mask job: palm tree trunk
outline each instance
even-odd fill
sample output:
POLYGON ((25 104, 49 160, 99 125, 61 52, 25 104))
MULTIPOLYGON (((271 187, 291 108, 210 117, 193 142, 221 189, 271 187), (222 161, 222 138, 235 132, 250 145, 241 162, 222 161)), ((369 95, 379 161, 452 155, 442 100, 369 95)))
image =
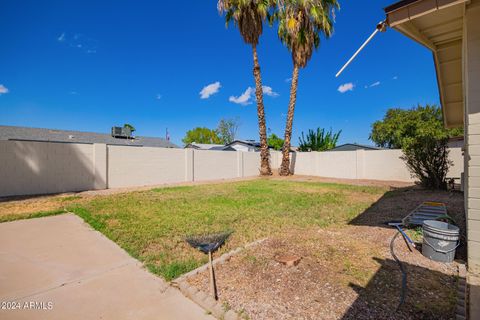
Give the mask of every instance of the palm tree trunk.
POLYGON ((295 108, 297 91, 298 81, 299 68, 297 64, 294 64, 291 86, 290 95, 290 99, 288 109, 287 119, 285 131, 284 144, 282 152, 282 161, 279 173, 282 176, 286 176, 291 174, 290 165, 290 152, 292 131, 293 123, 293 119, 295 108))
POLYGON ((259 130, 261 153, 260 151, 261 162, 260 175, 271 175, 272 173, 270 165, 270 155, 268 147, 267 138, 266 128, 265 113, 263 101, 263 90, 262 86, 260 68, 258 60, 256 45, 252 45, 253 56, 254 64, 253 72, 255 80, 256 89, 255 93, 257 102, 257 111, 259 130))

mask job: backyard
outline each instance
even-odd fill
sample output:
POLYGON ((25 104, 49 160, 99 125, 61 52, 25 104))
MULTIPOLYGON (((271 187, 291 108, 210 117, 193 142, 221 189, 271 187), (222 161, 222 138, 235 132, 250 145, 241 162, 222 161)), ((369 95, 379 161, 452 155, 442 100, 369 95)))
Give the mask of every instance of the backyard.
MULTIPOLYGON (((184 240, 186 235, 210 233, 230 230, 234 233, 216 256, 259 239, 267 238, 265 242, 245 250, 217 269, 219 296, 226 308, 232 308, 247 318, 259 319, 278 318, 390 318, 398 303, 400 288, 400 271, 390 255, 388 244, 395 231, 385 227, 384 221, 401 218, 423 201, 430 200, 447 202, 449 213, 463 226, 463 196, 458 193, 422 190, 412 187, 390 187, 386 184, 368 185, 353 185, 294 178, 283 179, 271 178, 213 184, 165 187, 113 194, 77 194, 6 201, 0 203, 0 221, 73 212, 139 260, 153 273, 170 281, 207 262, 206 256, 189 247, 184 240), (289 268, 276 262, 274 258, 281 253, 295 254, 303 257, 298 266, 289 268)), ((457 264, 445 265, 429 261, 418 252, 409 252, 399 237, 395 247, 401 260, 406 263, 409 274, 409 290, 406 303, 394 317, 398 318, 453 318, 456 295, 457 264)), ((206 274, 200 274, 188 280, 193 285, 208 292, 208 278, 206 274)), ((413 230, 410 235, 419 237, 413 230)), ((460 258, 465 254, 461 249, 460 258)))

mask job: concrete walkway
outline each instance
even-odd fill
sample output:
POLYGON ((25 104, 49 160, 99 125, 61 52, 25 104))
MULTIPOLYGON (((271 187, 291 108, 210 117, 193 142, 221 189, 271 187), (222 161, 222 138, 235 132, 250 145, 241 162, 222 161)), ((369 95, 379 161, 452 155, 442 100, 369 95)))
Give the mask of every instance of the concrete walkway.
POLYGON ((58 216, 18 221, 0 224, 0 319, 115 319, 213 319, 201 308, 186 298, 177 290, 167 285, 165 281, 143 269, 140 263, 100 233, 93 230, 75 215, 67 214, 58 216), (4 310, 12 307, 21 308, 16 310, 4 310))

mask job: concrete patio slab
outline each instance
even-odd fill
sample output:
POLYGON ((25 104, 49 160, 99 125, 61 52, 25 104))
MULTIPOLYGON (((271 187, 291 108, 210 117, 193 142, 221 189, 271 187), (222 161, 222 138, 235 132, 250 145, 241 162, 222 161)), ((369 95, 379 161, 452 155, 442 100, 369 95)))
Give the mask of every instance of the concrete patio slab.
POLYGON ((197 305, 183 296, 179 291, 171 287, 162 279, 147 272, 139 262, 131 257, 114 243, 87 225, 75 215, 66 214, 59 216, 18 221, 0 224, 0 319, 189 319, 214 319, 197 305))

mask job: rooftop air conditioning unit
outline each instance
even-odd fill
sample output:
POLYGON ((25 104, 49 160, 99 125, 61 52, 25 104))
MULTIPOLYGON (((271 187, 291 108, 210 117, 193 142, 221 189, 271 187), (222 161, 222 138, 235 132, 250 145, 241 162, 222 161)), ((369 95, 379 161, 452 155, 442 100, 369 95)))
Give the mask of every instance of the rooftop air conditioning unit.
POLYGON ((112 127, 111 133, 113 137, 118 138, 130 138, 132 137, 132 133, 130 128, 126 127, 112 127))

